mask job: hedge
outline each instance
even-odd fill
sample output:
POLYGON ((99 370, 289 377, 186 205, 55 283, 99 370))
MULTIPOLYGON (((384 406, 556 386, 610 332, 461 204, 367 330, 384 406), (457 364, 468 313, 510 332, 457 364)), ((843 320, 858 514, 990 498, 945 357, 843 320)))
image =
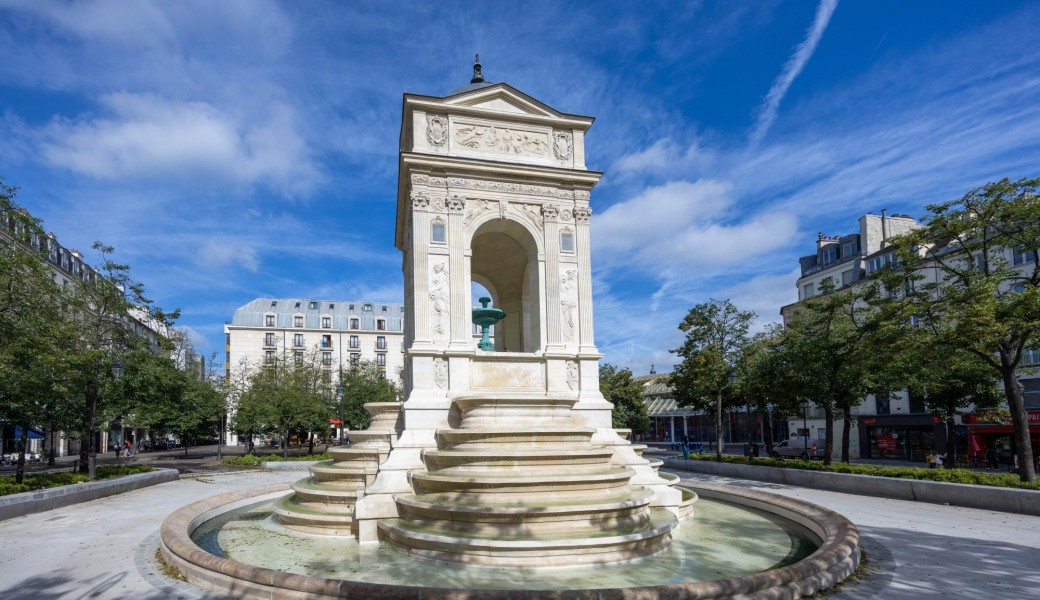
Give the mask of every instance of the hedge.
MULTIPOLYGON (((88 482, 89 476, 76 472, 59 472, 38 474, 25 476, 22 484, 15 483, 14 477, 6 477, 0 478, 0 496, 88 482)), ((96 479, 101 480, 154 471, 153 467, 142 465, 134 465, 130 466, 97 466, 96 471, 96 479)))

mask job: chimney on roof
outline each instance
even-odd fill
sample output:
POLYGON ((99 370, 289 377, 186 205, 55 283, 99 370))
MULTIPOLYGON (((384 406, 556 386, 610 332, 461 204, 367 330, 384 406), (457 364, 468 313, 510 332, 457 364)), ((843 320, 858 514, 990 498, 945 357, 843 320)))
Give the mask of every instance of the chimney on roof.
POLYGON ((887 245, 888 232, 887 215, 887 209, 881 209, 881 248, 885 248, 887 245))

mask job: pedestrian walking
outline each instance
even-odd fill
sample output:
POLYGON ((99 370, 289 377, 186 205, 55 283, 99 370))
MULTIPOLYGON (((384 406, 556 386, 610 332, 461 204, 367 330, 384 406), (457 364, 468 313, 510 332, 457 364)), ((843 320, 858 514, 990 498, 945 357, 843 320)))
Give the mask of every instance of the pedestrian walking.
POLYGON ((999 467, 999 450, 994 446, 990 446, 986 451, 985 456, 987 464, 987 468, 991 470, 998 469, 999 467))

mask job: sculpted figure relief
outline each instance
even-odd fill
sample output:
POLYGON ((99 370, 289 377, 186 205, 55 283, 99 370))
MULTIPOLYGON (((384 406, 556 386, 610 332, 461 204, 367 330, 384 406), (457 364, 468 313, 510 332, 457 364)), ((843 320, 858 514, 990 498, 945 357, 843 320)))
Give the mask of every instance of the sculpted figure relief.
POLYGON ((543 136, 537 133, 498 127, 463 124, 458 124, 455 128, 456 141, 458 145, 478 150, 489 151, 517 155, 529 155, 544 156, 548 154, 548 145, 543 136))
POLYGON ((561 278, 561 289, 560 293, 563 310, 563 329, 565 337, 568 341, 576 341, 577 321, 577 270, 573 269, 566 270, 561 278))
POLYGON ((433 266, 433 270, 430 282, 430 289, 429 298, 431 302, 433 331, 435 341, 446 339, 450 314, 448 267, 446 263, 437 263, 433 266))

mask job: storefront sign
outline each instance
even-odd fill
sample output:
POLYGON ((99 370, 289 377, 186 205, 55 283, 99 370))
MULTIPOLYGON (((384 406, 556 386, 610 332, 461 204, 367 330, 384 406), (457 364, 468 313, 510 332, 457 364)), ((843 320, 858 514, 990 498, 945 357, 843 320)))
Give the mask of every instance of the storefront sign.
POLYGON ((879 435, 876 437, 877 449, 884 451, 893 451, 897 449, 896 437, 893 435, 879 435))

